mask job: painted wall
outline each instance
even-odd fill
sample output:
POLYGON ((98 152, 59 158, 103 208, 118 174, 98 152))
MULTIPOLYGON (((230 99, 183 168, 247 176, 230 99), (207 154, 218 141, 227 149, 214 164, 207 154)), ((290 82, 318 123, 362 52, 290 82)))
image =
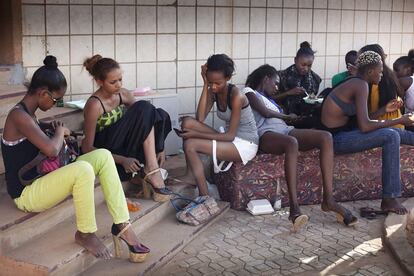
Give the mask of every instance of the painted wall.
MULTIPOLYGON (((232 82, 242 86, 249 71, 266 62, 281 70, 291 64, 301 41, 308 40, 317 52, 313 68, 323 79, 322 88, 330 83, 332 75, 344 70, 344 55, 348 50, 357 49, 368 43, 381 43, 388 55, 388 65, 414 47, 414 0, 249 0, 74 0, 22 0, 23 42, 23 64, 27 69, 29 78, 46 54, 56 55, 61 69, 69 81, 68 96, 72 99, 86 98, 95 90, 94 84, 81 64, 85 58, 97 53, 118 60, 124 71, 124 87, 129 88, 150 86, 154 89, 177 93, 179 98, 179 113, 184 114, 194 113, 201 89, 200 65, 213 53, 226 53, 235 60, 237 70, 232 82)), ((209 117, 209 122, 214 121, 214 115, 209 117)))

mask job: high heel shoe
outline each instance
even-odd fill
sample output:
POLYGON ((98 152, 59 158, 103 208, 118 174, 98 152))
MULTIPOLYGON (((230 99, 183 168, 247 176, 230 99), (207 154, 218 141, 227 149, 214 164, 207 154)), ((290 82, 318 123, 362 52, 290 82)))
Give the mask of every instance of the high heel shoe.
POLYGON ((115 256, 118 258, 122 257, 121 256, 121 240, 127 244, 129 251, 129 258, 130 262, 137 263, 144 262, 145 259, 150 251, 150 249, 141 243, 137 245, 131 245, 123 238, 121 236, 130 226, 131 228, 131 225, 128 221, 128 223, 121 231, 118 226, 114 224, 112 225, 111 232, 113 236, 114 245, 115 251, 115 256))
POLYGON ((161 171, 160 167, 156 169, 151 171, 146 174, 145 175, 143 179, 143 192, 144 198, 148 199, 151 198, 151 194, 152 192, 152 197, 154 201, 159 202, 163 202, 168 201, 171 197, 172 191, 165 187, 161 188, 155 188, 149 180, 149 176, 150 176, 161 171))
POLYGON ((352 214, 349 210, 346 210, 345 214, 343 215, 337 212, 336 213, 336 218, 338 222, 343 223, 347 226, 353 226, 357 224, 358 223, 358 219, 354 216, 352 214))
POLYGON ((292 223, 293 225, 292 230, 293 232, 297 232, 298 230, 302 228, 308 223, 309 219, 310 218, 306 215, 302 214, 298 214, 291 217, 289 217, 289 219, 292 223))

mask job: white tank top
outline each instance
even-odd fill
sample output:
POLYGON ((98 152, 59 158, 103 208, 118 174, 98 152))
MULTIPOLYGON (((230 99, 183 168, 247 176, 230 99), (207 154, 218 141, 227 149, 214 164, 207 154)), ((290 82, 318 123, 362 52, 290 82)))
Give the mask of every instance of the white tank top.
POLYGON ((406 90, 405 95, 405 113, 407 113, 414 112, 414 77, 412 76, 411 75, 412 81, 412 83, 410 87, 406 90))

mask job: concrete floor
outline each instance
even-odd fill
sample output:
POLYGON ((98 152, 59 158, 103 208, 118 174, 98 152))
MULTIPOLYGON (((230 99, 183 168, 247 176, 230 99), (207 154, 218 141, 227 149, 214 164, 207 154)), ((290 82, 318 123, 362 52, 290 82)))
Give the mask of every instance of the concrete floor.
MULTIPOLYGON (((246 212, 230 210, 216 223, 189 244, 164 267, 153 275, 155 275, 295 275, 405 275, 381 240, 384 218, 368 220, 359 217, 359 223, 354 227, 346 227, 336 222, 333 214, 323 213, 318 205, 302 206, 302 211, 310 216, 310 221, 307 226, 298 233, 291 233, 287 210, 280 211, 275 215, 252 216, 246 212)), ((354 214, 358 214, 359 208, 365 206, 378 207, 380 202, 376 201, 361 201, 343 204, 352 210, 354 214)))

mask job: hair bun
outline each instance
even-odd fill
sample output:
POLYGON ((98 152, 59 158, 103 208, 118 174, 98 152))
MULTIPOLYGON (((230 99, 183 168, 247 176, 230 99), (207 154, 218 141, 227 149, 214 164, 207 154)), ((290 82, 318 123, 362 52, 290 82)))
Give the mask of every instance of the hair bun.
POLYGON ((408 55, 409 59, 412 61, 414 61, 414 49, 410 49, 412 50, 409 50, 408 55))
POLYGON ((51 55, 47 55, 49 56, 46 56, 43 62, 47 69, 57 69, 58 66, 56 57, 51 55))
POLYGON ((311 46, 309 42, 308 41, 304 41, 300 44, 300 48, 311 48, 311 46))
POLYGON ((88 72, 93 76, 95 75, 94 66, 97 62, 103 58, 101 55, 97 54, 89 58, 85 59, 83 65, 88 72))

